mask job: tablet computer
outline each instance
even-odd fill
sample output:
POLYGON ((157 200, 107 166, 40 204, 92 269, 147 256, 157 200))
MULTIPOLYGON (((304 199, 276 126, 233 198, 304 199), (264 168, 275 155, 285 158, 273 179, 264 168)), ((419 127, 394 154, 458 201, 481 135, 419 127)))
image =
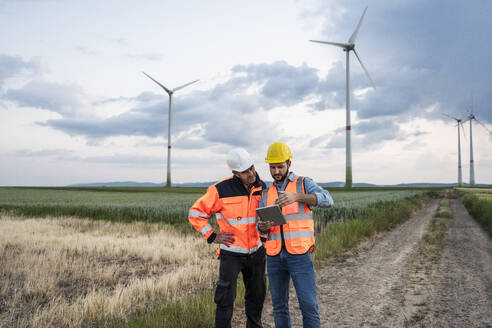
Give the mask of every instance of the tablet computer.
POLYGON ((272 221, 276 224, 273 225, 281 225, 286 224, 286 221, 279 206, 280 205, 273 205, 269 206, 260 208, 257 208, 256 211, 259 216, 261 221, 272 221))

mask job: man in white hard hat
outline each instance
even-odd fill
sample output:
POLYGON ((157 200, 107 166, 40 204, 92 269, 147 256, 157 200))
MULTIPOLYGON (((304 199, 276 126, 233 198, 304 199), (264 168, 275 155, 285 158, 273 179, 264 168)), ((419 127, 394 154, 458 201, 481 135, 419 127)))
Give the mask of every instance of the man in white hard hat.
POLYGON ((261 181, 255 170, 254 163, 248 152, 242 148, 234 148, 227 154, 227 163, 233 175, 216 183, 208 188, 206 193, 196 201, 189 211, 189 221, 193 226, 208 242, 217 244, 217 254, 220 259, 220 267, 214 301, 217 305, 215 321, 215 327, 231 327, 231 322, 236 294, 237 279, 239 272, 242 272, 245 289, 245 310, 247 318, 247 327, 262 327, 261 318, 262 310, 266 292, 265 271, 265 251, 256 228, 257 220, 256 212, 262 192, 266 187, 265 183, 261 181), (220 232, 215 231, 207 219, 215 213, 220 232))

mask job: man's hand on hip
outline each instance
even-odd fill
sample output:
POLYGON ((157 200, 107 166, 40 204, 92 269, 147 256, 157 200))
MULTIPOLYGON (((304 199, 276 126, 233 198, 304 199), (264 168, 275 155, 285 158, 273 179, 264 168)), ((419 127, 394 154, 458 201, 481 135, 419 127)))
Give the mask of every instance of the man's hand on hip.
POLYGON ((218 232, 220 233, 216 233, 216 237, 214 241, 213 242, 217 244, 225 244, 227 247, 235 241, 233 233, 227 232, 222 233, 218 232))

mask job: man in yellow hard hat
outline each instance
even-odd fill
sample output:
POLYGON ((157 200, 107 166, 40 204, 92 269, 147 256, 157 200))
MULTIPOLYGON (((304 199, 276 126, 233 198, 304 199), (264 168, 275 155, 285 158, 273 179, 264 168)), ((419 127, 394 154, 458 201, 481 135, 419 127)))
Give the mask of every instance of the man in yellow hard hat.
POLYGON ((288 146, 281 142, 276 142, 269 146, 265 160, 268 164, 274 183, 267 189, 263 191, 260 203, 260 207, 278 204, 281 208, 287 224, 274 226, 272 221, 260 221, 257 229, 267 237, 265 244, 267 255, 267 268, 275 322, 275 327, 291 327, 289 308, 289 284, 292 277, 303 318, 303 327, 320 327, 320 321, 316 295, 316 287, 314 269, 311 257, 315 242, 314 233, 314 223, 311 208, 315 206, 322 207, 329 207, 334 204, 330 193, 317 185, 312 179, 296 175, 290 171, 292 154, 288 146))

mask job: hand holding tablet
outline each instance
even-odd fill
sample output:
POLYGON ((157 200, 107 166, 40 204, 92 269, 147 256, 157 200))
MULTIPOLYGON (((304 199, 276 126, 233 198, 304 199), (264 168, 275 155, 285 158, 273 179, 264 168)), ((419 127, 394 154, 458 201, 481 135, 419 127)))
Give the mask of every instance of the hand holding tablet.
POLYGON ((286 224, 286 221, 282 213, 280 206, 276 204, 277 205, 273 205, 256 209, 257 214, 260 216, 260 220, 263 221, 270 221, 274 222, 274 225, 281 225, 286 224))

